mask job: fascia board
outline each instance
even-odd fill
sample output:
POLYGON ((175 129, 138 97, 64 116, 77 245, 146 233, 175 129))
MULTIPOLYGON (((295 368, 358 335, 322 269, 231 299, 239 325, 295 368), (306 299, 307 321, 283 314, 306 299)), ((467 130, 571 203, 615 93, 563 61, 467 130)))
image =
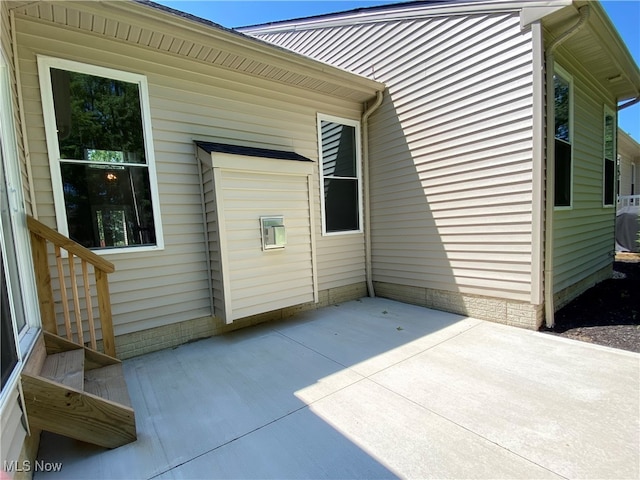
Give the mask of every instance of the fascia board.
POLYGON ((571 0, 545 0, 523 1, 489 0, 479 2, 447 3, 431 5, 406 5, 400 4, 370 11, 365 10, 344 12, 319 16, 238 28, 237 31, 256 34, 274 33, 299 29, 310 29, 378 22, 383 21, 404 20, 458 14, 508 12, 519 11, 525 8, 533 10, 537 8, 544 9, 549 8, 553 11, 572 4, 571 0))
POLYGON ((211 152, 211 167, 233 171, 242 171, 284 175, 303 176, 312 175, 316 164, 312 162, 305 162, 291 161, 231 154, 211 152))
POLYGON ((533 23, 570 5, 571 1, 570 0, 561 3, 561 5, 554 4, 554 6, 527 6, 522 9, 520 15, 520 22, 522 30, 523 29, 527 28, 533 23))

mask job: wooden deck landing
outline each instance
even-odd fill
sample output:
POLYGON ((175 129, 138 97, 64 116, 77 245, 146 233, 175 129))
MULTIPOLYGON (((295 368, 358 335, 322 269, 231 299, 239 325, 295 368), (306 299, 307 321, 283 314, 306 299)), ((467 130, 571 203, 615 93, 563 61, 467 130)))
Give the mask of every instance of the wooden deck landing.
POLYGON ((48 431, 109 448, 114 448, 136 440, 135 418, 124 377, 121 363, 117 360, 68 341, 49 333, 43 333, 39 339, 22 374, 22 382, 28 419, 32 426, 48 431))

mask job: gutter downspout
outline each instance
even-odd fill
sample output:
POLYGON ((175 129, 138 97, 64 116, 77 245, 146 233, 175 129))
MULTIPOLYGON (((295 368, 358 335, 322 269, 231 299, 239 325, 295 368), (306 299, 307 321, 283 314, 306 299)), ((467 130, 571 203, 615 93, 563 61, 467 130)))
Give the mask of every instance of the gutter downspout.
POLYGON ((553 236, 555 193, 555 104, 553 100, 555 96, 554 79, 554 52, 561 44, 585 25, 590 15, 590 7, 586 5, 579 8, 580 17, 575 24, 559 36, 548 46, 545 52, 546 84, 546 156, 547 160, 546 177, 545 231, 545 270, 544 281, 545 315, 546 327, 551 328, 555 324, 554 292, 553 236))
POLYGON ((370 204, 369 156, 368 141, 369 141, 368 130, 368 119, 379 107, 382 103, 384 95, 382 91, 376 91, 376 101, 363 113, 361 121, 362 135, 363 180, 364 190, 364 224, 365 246, 365 273, 367 286, 369 297, 375 297, 375 292, 372 277, 372 261, 371 228, 370 223, 371 217, 370 204))

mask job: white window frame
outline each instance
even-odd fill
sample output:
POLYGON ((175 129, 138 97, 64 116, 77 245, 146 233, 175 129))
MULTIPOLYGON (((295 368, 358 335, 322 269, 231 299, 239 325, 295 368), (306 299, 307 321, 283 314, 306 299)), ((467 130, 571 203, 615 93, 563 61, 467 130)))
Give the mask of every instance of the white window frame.
POLYGON ((603 120, 603 130, 602 173, 602 202, 603 208, 613 208, 616 206, 617 192, 616 193, 617 182, 617 117, 614 110, 604 104, 602 122, 603 120), (613 158, 609 160, 613 161, 613 178, 611 187, 613 188, 612 203, 605 203, 606 175, 606 140, 605 136, 606 132, 606 116, 611 116, 613 120, 613 158))
POLYGON ((4 410, 7 405, 7 399, 16 387, 26 358, 35 342, 41 325, 38 299, 31 256, 30 241, 26 220, 26 214, 16 134, 14 123, 12 96, 8 66, 10 62, 1 51, 0 56, 0 145, 2 151, 1 158, 8 190, 7 194, 11 225, 0 226, 0 247, 7 256, 11 254, 4 242, 4 233, 12 234, 19 280, 19 285, 12 284, 8 261, 4 266, 7 283, 7 292, 12 311, 16 311, 14 304, 18 296, 11 290, 18 287, 22 310, 25 316, 25 325, 19 330, 12 318, 12 324, 17 351, 18 362, 0 395, 0 414, 4 415, 4 410), (4 232, 5 227, 10 232, 4 232))
POLYGON ((630 189, 631 195, 638 195, 636 188, 636 184, 637 184, 636 180, 637 174, 637 167, 636 163, 632 163, 631 166, 631 182, 630 189))
POLYGON ((41 55, 37 55, 39 78, 48 154, 50 167, 55 209, 58 231, 68 237, 68 225, 62 181, 60 155, 52 87, 51 82, 50 69, 53 68, 102 77, 137 84, 139 89, 146 163, 148 171, 156 241, 154 245, 109 248, 105 249, 97 248, 92 250, 98 254, 119 254, 137 252, 163 250, 164 246, 155 158, 153 144, 151 119, 148 86, 146 76, 139 74, 63 59, 41 55))
POLYGON ((348 119, 321 113, 317 113, 317 117, 318 163, 320 184, 320 198, 321 210, 322 236, 332 236, 358 234, 363 233, 363 197, 362 174, 361 137, 361 125, 359 120, 348 119), (324 179, 333 177, 325 177, 323 166, 322 137, 322 121, 331 122, 353 127, 355 128, 356 177, 338 177, 336 178, 356 179, 358 191, 358 229, 332 232, 327 231, 324 188, 324 179))
MULTIPOLYGON (((554 205, 554 210, 572 210, 574 203, 574 170, 575 160, 574 155, 575 151, 574 136, 574 107, 575 103, 574 96, 574 83, 573 76, 567 72, 564 68, 557 64, 554 64, 554 75, 557 75, 567 82, 569 83, 569 136, 571 148, 571 153, 570 184, 569 183, 570 193, 569 198, 570 200, 569 205, 559 206, 554 205)), ((554 119, 554 143, 555 141, 555 117, 554 119)), ((555 97, 554 99, 554 117, 555 115, 555 97)), ((555 157, 554 159, 554 167, 555 165, 555 157)), ((555 155, 555 148, 554 150, 554 157, 555 155)))

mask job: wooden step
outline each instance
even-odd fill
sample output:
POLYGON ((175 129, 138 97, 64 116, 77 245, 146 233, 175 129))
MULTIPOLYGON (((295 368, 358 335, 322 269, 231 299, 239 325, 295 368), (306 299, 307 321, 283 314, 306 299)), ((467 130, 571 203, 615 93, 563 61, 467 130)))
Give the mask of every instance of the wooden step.
POLYGON ((38 339, 23 370, 21 378, 28 421, 34 427, 105 447, 114 448, 136 440, 135 415, 131 405, 120 361, 52 334, 44 333, 38 339))
POLYGON ((89 370, 111 364, 122 363, 117 359, 109 356, 51 333, 49 332, 43 331, 44 344, 46 345, 46 352, 50 354, 63 352, 80 348, 85 350, 85 369, 89 370))
POLYGON ((23 374, 22 382, 28 419, 33 427, 108 448, 114 448, 136 440, 135 412, 129 406, 120 405, 87 392, 79 391, 40 376, 35 377, 23 374))
POLYGON ((24 368, 23 371, 24 373, 32 375, 38 375, 42 369, 42 367, 45 361, 47 356, 47 352, 44 339, 42 335, 40 335, 35 342, 34 346, 30 353, 24 368))
POLYGON ((100 397, 128 407, 132 407, 121 364, 114 364, 85 372, 84 381, 85 391, 100 397))
POLYGON ((84 388, 84 349, 78 349, 70 351, 47 355, 39 375, 55 382, 63 384, 71 388, 82 391, 84 388))

